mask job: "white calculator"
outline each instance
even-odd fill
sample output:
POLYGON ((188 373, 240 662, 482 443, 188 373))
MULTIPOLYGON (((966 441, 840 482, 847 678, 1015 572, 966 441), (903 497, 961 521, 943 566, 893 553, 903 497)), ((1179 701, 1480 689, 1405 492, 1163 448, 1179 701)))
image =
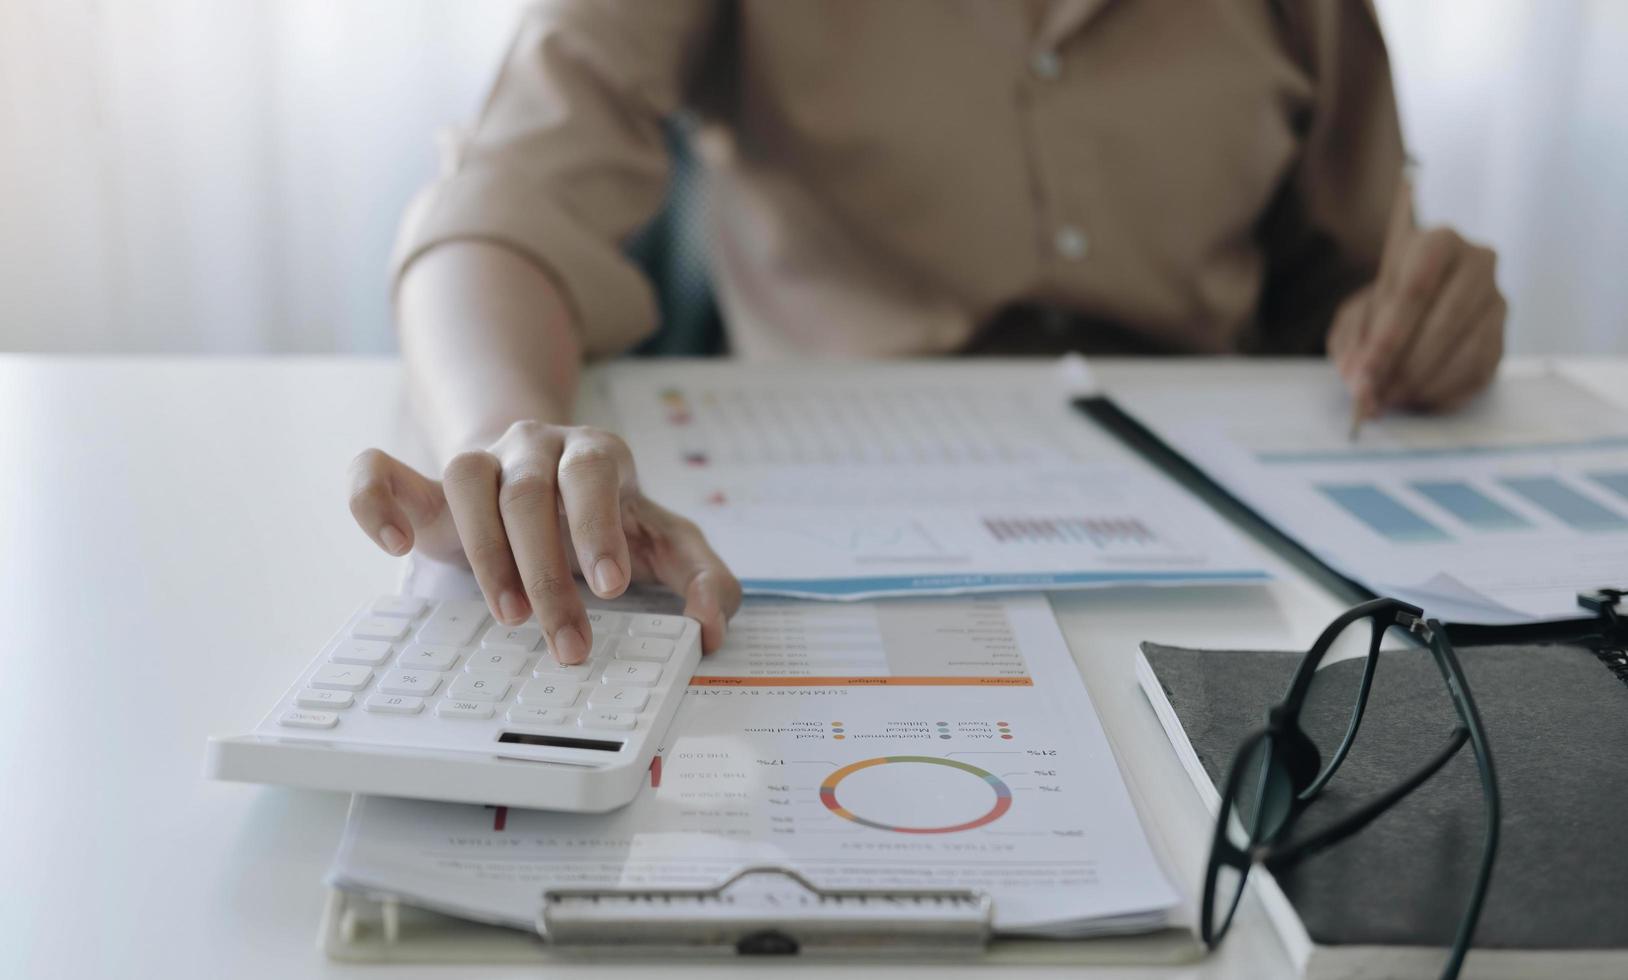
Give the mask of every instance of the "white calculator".
POLYGON ((380 795, 598 813, 626 804, 635 798, 700 659, 699 624, 685 617, 590 610, 593 655, 582 665, 561 666, 549 651, 535 621, 513 628, 494 622, 482 600, 429 600, 391 595, 366 603, 327 644, 253 731, 245 736, 210 738, 206 772, 211 778, 380 795))

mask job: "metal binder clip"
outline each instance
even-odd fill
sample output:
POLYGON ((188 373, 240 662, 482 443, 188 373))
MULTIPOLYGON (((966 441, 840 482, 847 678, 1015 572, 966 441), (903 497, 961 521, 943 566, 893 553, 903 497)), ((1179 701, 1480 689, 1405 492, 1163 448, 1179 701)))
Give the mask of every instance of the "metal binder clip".
POLYGON ((1623 598, 1628 596, 1628 590, 1609 588, 1603 588, 1578 594, 1577 601, 1580 606, 1597 614, 1603 622, 1610 633, 1623 629, 1625 625, 1618 611, 1618 605, 1623 598))
POLYGON ((955 956, 984 950, 992 935, 993 902, 985 893, 966 890, 825 889, 792 870, 770 866, 744 869, 716 887, 688 890, 549 889, 543 893, 537 928, 556 953, 587 952, 614 947, 619 954, 776 955, 955 956))

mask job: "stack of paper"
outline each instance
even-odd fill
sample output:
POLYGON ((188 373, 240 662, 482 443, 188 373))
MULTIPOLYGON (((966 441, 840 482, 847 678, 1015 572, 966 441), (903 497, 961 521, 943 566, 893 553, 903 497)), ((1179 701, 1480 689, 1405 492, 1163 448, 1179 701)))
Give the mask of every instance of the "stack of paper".
POLYGON ((793 868, 820 886, 862 888, 972 888, 991 895, 1000 933, 1072 937, 1158 928, 1178 901, 1145 836, 1101 726, 1044 597, 912 598, 838 605, 775 599, 748 599, 722 651, 703 660, 646 791, 625 809, 606 815, 579 815, 371 798, 357 799, 330 880, 341 888, 387 893, 422 906, 494 923, 533 928, 545 887, 683 888, 716 885, 747 865, 793 868))

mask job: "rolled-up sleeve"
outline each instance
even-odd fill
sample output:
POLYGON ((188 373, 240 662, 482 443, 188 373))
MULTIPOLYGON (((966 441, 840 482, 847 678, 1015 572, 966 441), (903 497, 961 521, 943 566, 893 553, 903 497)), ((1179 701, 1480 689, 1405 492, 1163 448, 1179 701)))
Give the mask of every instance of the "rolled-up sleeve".
POLYGON ((1313 81, 1313 96, 1301 124, 1303 141, 1299 159, 1262 226, 1268 271, 1260 314, 1260 347, 1269 352, 1294 353, 1321 352, 1328 326, 1340 301, 1376 275, 1395 187, 1404 163, 1403 141, 1386 49, 1376 14, 1370 0, 1308 0, 1283 4, 1287 39, 1313 81))
POLYGON ((715 19, 713 0, 569 0, 539 4, 527 10, 475 125, 450 148, 441 178, 419 193, 408 208, 397 241, 391 270, 396 283, 416 259, 442 243, 465 240, 495 243, 514 250, 536 263, 562 290, 590 357, 618 353, 652 332, 658 320, 651 284, 623 254, 622 244, 652 218, 662 203, 669 168, 659 122, 681 106, 686 85, 715 19))

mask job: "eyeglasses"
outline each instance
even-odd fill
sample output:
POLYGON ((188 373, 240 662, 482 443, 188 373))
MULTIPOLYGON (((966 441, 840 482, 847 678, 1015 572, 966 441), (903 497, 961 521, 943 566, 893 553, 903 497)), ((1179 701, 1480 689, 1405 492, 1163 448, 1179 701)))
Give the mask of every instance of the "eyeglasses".
POLYGON ((1457 978, 1483 906, 1497 849, 1499 824, 1499 800, 1495 770, 1479 715, 1452 647, 1439 621, 1423 619, 1421 609, 1383 597, 1349 609, 1327 627, 1297 667, 1284 700, 1270 710, 1267 725, 1246 738, 1229 768, 1206 873, 1201 918, 1201 937, 1212 948, 1227 934, 1249 873, 1256 862, 1275 874, 1353 835, 1422 785, 1468 743, 1478 764, 1487 820, 1480 867, 1441 977, 1457 978), (1392 628, 1424 642, 1432 654, 1460 720, 1442 749, 1406 778, 1330 826, 1300 840, 1286 841, 1290 829, 1336 775, 1359 731, 1385 636, 1392 628), (1342 659, 1363 659, 1360 675, 1354 668, 1318 674, 1319 667, 1342 659))

